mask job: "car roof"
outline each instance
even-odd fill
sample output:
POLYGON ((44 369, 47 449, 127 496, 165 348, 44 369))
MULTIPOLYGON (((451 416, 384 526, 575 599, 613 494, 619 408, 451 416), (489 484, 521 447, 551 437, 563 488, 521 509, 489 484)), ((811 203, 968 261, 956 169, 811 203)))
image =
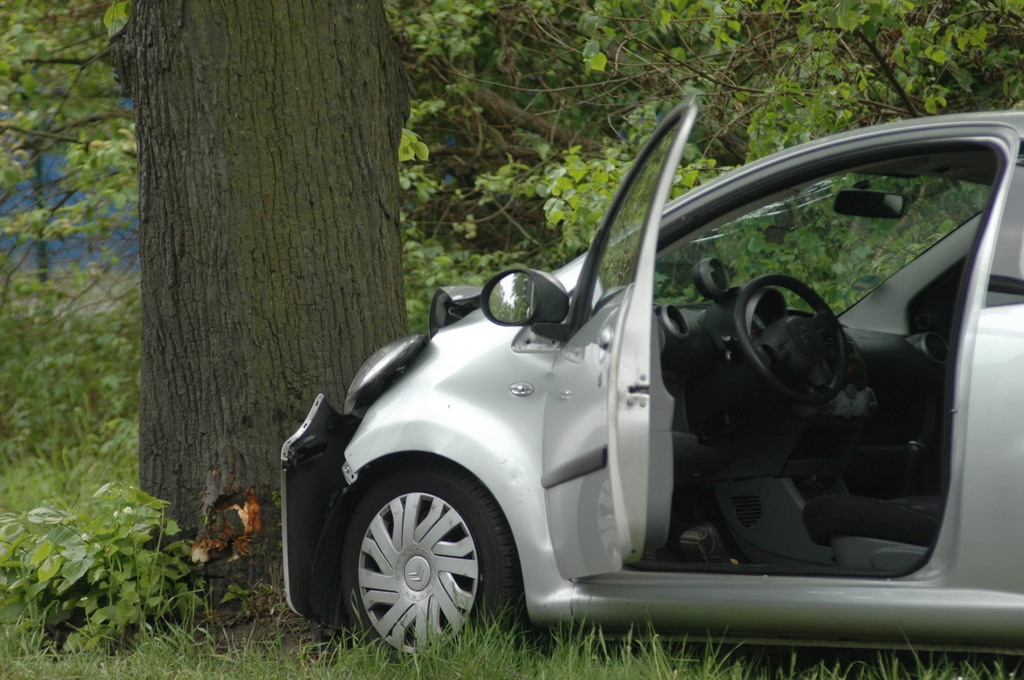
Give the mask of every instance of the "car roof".
POLYGON ((975 125, 998 125, 1012 128, 1018 136, 1024 136, 1024 110, 1010 110, 926 116, 859 128, 817 138, 776 152, 733 168, 668 203, 663 212, 662 231, 678 217, 677 209, 683 205, 711 190, 720 184, 734 180, 787 157, 797 156, 807 152, 858 139, 918 130, 933 129, 947 126, 951 128, 975 125))
POLYGON ((1024 136, 1024 110, 1008 110, 927 116, 896 121, 853 129, 829 135, 818 137, 803 143, 782 150, 744 165, 750 165, 780 154, 788 154, 852 139, 863 136, 871 136, 882 133, 891 132, 908 131, 946 126, 961 126, 973 124, 1001 124, 1015 128, 1019 135, 1024 136))

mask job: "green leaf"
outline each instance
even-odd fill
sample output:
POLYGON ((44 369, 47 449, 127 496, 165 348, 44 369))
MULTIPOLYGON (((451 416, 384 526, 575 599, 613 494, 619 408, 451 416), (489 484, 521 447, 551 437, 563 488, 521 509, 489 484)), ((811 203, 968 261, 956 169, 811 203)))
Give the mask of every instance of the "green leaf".
POLYGON ((607 57, 601 52, 599 52, 591 58, 588 62, 591 70, 601 72, 605 71, 607 61, 607 57))
POLYGON ((24 613, 28 606, 27 601, 20 599, 13 599, 0 606, 0 623, 9 623, 16 622, 24 613))
POLYGON ((59 571, 63 560, 60 556, 55 554, 48 557, 43 561, 38 570, 37 575, 39 582, 46 582, 53 578, 59 571))
POLYGON ((25 600, 30 601, 34 600, 42 592, 47 589, 49 585, 47 581, 38 581, 38 582, 25 586, 23 590, 25 600))
POLYGON ((31 566, 38 566, 47 558, 51 555, 54 547, 52 543, 48 540, 44 540, 35 548, 30 559, 31 566))
POLYGON ((92 558, 69 560, 65 562, 61 570, 61 576, 68 581, 69 585, 79 580, 88 570, 92 566, 93 562, 92 558))
POLYGON ((72 613, 72 609, 67 607, 55 607, 47 611, 45 618, 45 626, 53 628, 52 627, 68 619, 72 613))
POLYGON ((0 525, 0 540, 6 543, 12 543, 16 537, 20 536, 25 531, 24 526, 20 523, 14 522, 11 522, 0 525))
POLYGON ((80 549, 84 550, 81 545, 81 538, 78 532, 67 526, 59 524, 46 533, 46 538, 51 541, 56 545, 68 549, 80 549))
POLYGON ((70 517, 69 513, 63 512, 52 508, 44 507, 39 507, 29 512, 27 518, 29 522, 40 524, 57 524, 63 520, 70 517))
POLYGON ((421 161, 425 161, 429 160, 429 149, 426 144, 421 141, 417 140, 413 146, 414 153, 416 158, 421 161))
POLYGON ((33 94, 40 87, 40 82, 34 74, 30 73, 26 73, 21 75, 18 80, 26 94, 33 94))
POLYGON ((118 0, 113 2, 104 14, 103 23, 108 32, 108 37, 112 36, 122 29, 126 24, 130 14, 131 3, 130 0, 118 0))
POLYGON ((417 134, 409 129, 403 128, 398 153, 400 162, 416 159, 423 161, 429 160, 429 149, 426 144, 422 142, 417 134))
POLYGON ((840 13, 837 17, 837 23, 840 28, 846 31, 852 31, 858 28, 860 24, 860 16, 855 10, 848 10, 840 13))
POLYGON ((878 31, 878 23, 875 17, 873 16, 861 27, 864 33, 869 39, 873 41, 877 39, 878 31))

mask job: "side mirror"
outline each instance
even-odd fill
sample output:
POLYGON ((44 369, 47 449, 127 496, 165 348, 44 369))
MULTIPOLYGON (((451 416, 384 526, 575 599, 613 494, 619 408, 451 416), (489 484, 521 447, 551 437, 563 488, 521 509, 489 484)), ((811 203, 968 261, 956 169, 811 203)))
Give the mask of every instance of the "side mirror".
POLYGON ((557 323, 564 320, 569 308, 569 296, 561 282, 552 275, 532 269, 512 269, 501 273, 489 280, 481 289, 481 307, 485 317, 494 323, 506 326, 522 326, 538 323, 557 323))
POLYGON ((858 189, 843 189, 836 195, 833 208, 836 213, 857 217, 880 218, 894 219, 902 216, 904 208, 904 197, 899 194, 858 189))

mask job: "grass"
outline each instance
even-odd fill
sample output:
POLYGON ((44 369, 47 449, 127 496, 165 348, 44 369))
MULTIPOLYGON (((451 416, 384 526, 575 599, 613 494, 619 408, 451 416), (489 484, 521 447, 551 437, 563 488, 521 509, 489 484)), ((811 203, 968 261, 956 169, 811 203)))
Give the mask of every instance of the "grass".
POLYGON ((0 319, 0 510, 28 510, 51 498, 59 497, 87 510, 92 491, 109 481, 138 484, 138 421, 139 316, 137 303, 131 300, 116 309, 84 312, 39 313, 26 307, 8 308, 0 319))
MULTIPOLYGON (((378 644, 349 639, 328 647, 310 644, 301 621, 284 610, 277 595, 276 602, 234 619, 214 618, 168 625, 136 634, 132 643, 78 653, 61 652, 39 634, 0 626, 0 680, 39 678, 145 678, 206 679, 249 677, 296 678, 485 678, 690 679, 699 680, 780 678, 893 680, 916 679, 982 680, 1013 677, 1016 666, 993 659, 930 657, 888 653, 837 656, 832 650, 791 651, 667 641, 654 635, 610 642, 593 630, 567 629, 535 634, 507 624, 472 629, 416 656, 394 654, 378 644)), ((0 320, 0 511, 26 511, 54 497, 70 502, 81 512, 89 512, 92 492, 107 481, 136 482, 139 337, 138 305, 129 302, 98 309, 43 314, 7 309, 0 320)))
POLYGON ((132 648, 115 654, 91 653, 64 655, 40 649, 26 639, 10 638, 0 640, 0 658, 5 659, 0 678, 18 680, 45 677, 104 679, 157 678, 225 680, 247 677, 267 678, 454 679, 488 678, 508 680, 522 678, 537 679, 585 678, 589 680, 675 679, 714 680, 773 680, 780 677, 813 680, 984 680, 1013 677, 1014 667, 997 659, 919 659, 879 653, 862 660, 827 660, 786 650, 765 655, 762 650, 669 642, 655 636, 625 641, 607 641, 594 631, 564 631, 545 636, 514 631, 505 625, 471 631, 415 656, 394 654, 380 646, 349 640, 333 646, 290 645, 272 636, 237 640, 227 646, 214 630, 191 627, 175 627, 140 638, 132 648))

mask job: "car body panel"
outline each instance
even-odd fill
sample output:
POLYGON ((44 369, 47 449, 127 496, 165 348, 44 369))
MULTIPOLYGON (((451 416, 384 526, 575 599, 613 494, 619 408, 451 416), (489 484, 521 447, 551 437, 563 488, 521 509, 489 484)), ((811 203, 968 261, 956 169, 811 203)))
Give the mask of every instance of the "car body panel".
POLYGON ((961 649, 1020 650, 1024 595, 1018 592, 1005 593, 985 588, 960 588, 935 577, 894 580, 748 575, 687 574, 687 579, 674 574, 628 570, 580 583, 574 594, 573 615, 580 621, 598 621, 610 631, 623 631, 649 625, 660 633, 689 633, 692 639, 772 640, 793 644, 809 643, 875 645, 921 648, 937 647, 961 649))
POLYGON ((554 620, 568 613, 568 583, 559 577, 547 529, 542 490, 538 482, 542 475, 541 432, 534 424, 541 421, 554 351, 515 352, 512 347, 522 330, 490 324, 478 310, 453 326, 440 330, 406 374, 368 410, 362 425, 346 451, 346 459, 356 472, 391 453, 423 452, 442 457, 468 470, 490 489, 505 513, 519 550, 530 558, 523 561, 523 585, 541 595, 531 607, 554 620), (530 396, 514 396, 509 388, 516 383, 529 383, 534 389, 530 396))
MULTIPOLYGON (((1024 167, 1011 167, 1012 175, 998 187, 989 218, 991 225, 980 234, 964 297, 961 341, 955 351, 955 367, 948 497, 944 519, 936 549, 949 544, 951 565, 948 577, 949 586, 1000 589, 1005 593, 1024 593, 1024 581, 1011 571, 993 567, 993 561, 1011 565, 1024 558, 1021 517, 1024 507, 1014 500, 1020 492, 998 493, 1003 486, 1024 463, 1024 448, 1011 446, 1021 437, 1001 437, 1005 421, 997 417, 1002 404, 1024 404, 1024 383, 1005 378, 1020 375, 1024 314, 1022 306, 985 307, 989 281, 997 250, 1012 241, 1019 244, 1020 215, 1024 213, 1024 167), (1003 222, 1003 215, 1012 215, 1016 218, 1003 222)), ((1008 141, 1006 152, 1012 159, 1020 157, 1019 139, 1008 141)), ((1024 611, 1020 611, 1021 626, 1024 630, 1024 611)), ((1024 254, 1017 250, 1018 262, 1024 254)))
POLYGON ((1006 566, 1024 563, 1024 506, 1021 502, 1019 480, 1024 479, 1024 432, 1021 428, 1020 407, 1024 402, 1024 385, 1020 379, 1024 372, 1024 306, 1017 304, 981 310, 974 340, 970 376, 964 376, 967 391, 957 402, 957 441, 951 472, 953 481, 943 531, 955 532, 958 545, 949 577, 950 585, 984 587, 1004 592, 1024 593, 1024 579, 1016 569, 1006 566))

